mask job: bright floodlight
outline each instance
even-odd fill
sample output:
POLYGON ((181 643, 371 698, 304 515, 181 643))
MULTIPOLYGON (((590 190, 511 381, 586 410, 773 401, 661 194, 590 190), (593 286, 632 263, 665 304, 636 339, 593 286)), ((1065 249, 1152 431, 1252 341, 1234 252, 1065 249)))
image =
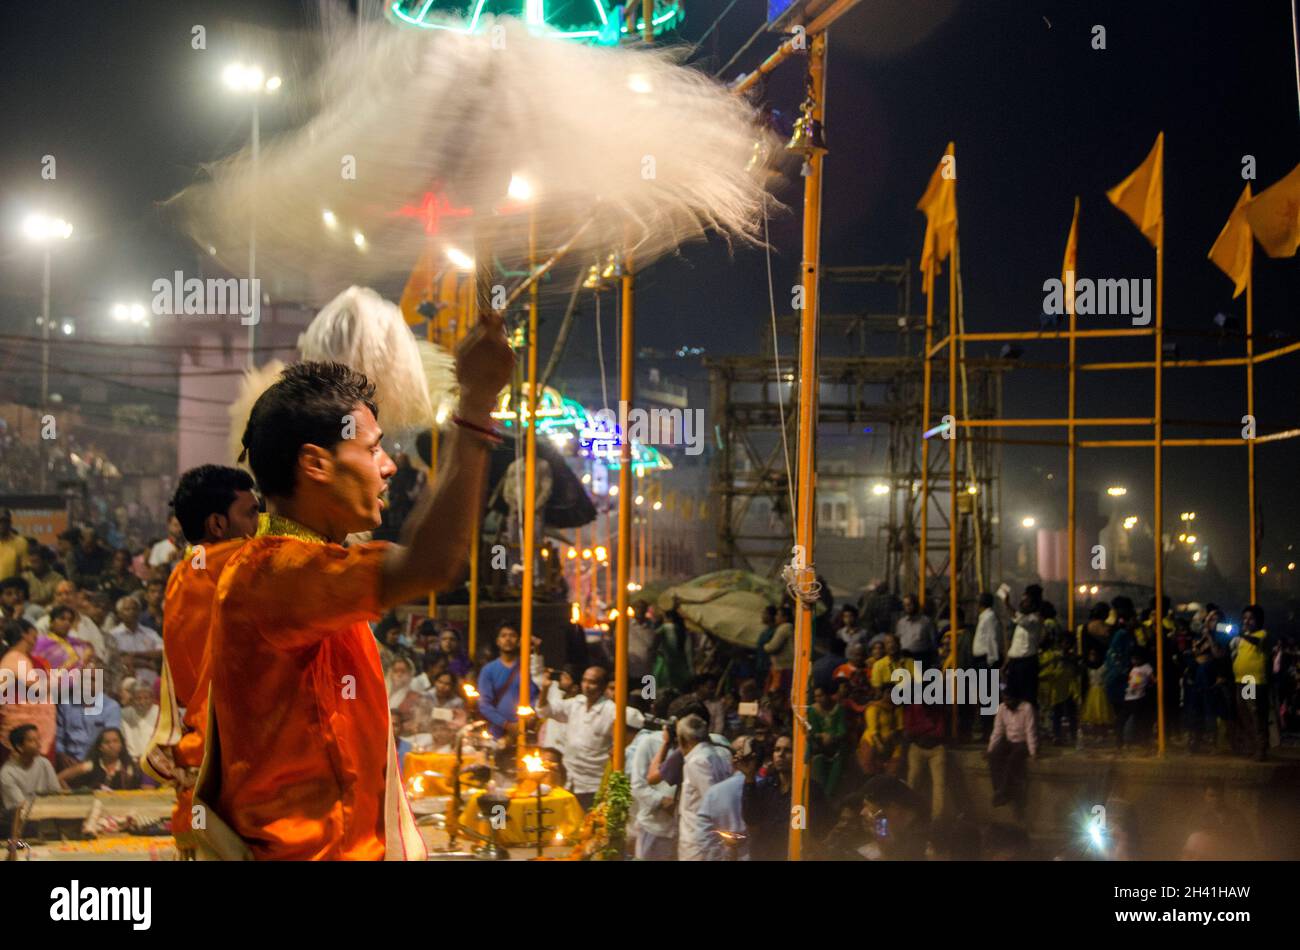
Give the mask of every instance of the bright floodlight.
POLYGON ((267 92, 275 92, 282 86, 282 78, 278 76, 273 76, 265 83, 265 88, 267 92))
POLYGON ((111 312, 114 320, 120 322, 125 321, 129 316, 129 308, 124 304, 118 303, 113 306, 111 312))
POLYGON ((469 271, 474 270, 475 265, 474 258, 454 246, 446 248, 446 255, 453 265, 462 270, 469 271))
POLYGON ((70 322, 64 322, 62 325, 62 331, 64 335, 71 336, 74 332, 74 325, 70 322))
POLYGON ((1107 488, 1107 494, 1113 497, 1121 497, 1127 494, 1127 488, 1122 486, 1111 486, 1107 488))
POLYGON ((366 245, 366 239, 363 233, 359 231, 355 231, 353 235, 353 243, 359 248, 364 248, 366 245))
POLYGON ((655 511, 661 510, 663 506, 662 501, 655 501, 652 507, 655 511))
POLYGON ((222 75, 223 82, 229 88, 237 91, 244 89, 244 80, 245 71, 242 63, 231 63, 224 68, 222 75))
POLYGON ((1021 523, 1024 528, 1033 528, 1036 523, 1036 519, 1030 515, 1023 518, 1021 523))
POLYGON ((884 483, 877 483, 872 486, 872 495, 881 496, 888 494, 890 490, 888 485, 884 483))
POLYGON ((132 323, 140 324, 144 322, 146 313, 145 308, 140 303, 135 303, 130 306, 129 311, 130 319, 132 323))
POLYGON ((66 239, 70 237, 73 231, 72 225, 63 219, 50 217, 39 212, 28 216, 24 219, 23 228, 25 234, 31 241, 44 242, 53 239, 66 239))
POLYGON ((533 195, 533 190, 532 186, 528 180, 517 174, 513 174, 508 189, 508 196, 512 199, 518 201, 527 201, 531 199, 533 195))
POLYGON ((322 212, 322 218, 325 225, 332 229, 337 227, 338 223, 336 215, 330 210, 327 209, 322 212))

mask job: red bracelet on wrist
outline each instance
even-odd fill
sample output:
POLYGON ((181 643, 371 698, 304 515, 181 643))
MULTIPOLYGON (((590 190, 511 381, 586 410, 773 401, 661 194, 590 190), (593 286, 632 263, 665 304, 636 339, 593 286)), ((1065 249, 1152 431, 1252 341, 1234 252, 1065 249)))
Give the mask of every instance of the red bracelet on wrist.
POLYGON ((481 426, 469 421, 458 415, 454 415, 451 419, 452 423, 458 426, 477 433, 486 437, 495 445, 500 444, 503 440, 501 433, 496 430, 481 426))

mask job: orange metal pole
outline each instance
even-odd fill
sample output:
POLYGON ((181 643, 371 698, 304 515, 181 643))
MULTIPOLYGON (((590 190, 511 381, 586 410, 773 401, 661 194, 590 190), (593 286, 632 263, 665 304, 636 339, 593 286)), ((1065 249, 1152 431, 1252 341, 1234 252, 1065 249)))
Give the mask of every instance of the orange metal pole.
MULTIPOLYGON (((533 281, 529 289, 527 352, 527 390, 522 411, 517 406, 516 417, 519 424, 525 426, 525 458, 522 553, 523 572, 522 576, 518 706, 520 711, 518 722, 519 736, 517 750, 521 763, 526 750, 526 729, 531 708, 531 664, 536 551, 536 433, 535 422, 538 399, 537 384, 538 283, 533 281)), ((537 225, 535 213, 529 212, 529 254, 530 270, 536 263, 536 241, 537 225)))
MULTIPOLYGON (((950 493, 949 570, 950 657, 955 668, 958 633, 959 558, 960 517, 957 505, 958 496, 957 443, 957 431, 955 427, 948 440, 948 449, 950 493)), ((949 270, 948 387, 948 410, 955 421, 959 418, 957 400, 957 328, 956 319, 957 285, 959 261, 956 233, 949 270)), ((955 703, 952 711, 955 728, 957 711, 955 703)))
POLYGON ((1155 631, 1158 719, 1158 755, 1165 756, 1166 730, 1164 697, 1166 685, 1163 644, 1164 629, 1163 586, 1164 579, 1163 558, 1163 315, 1162 307, 1163 293, 1164 222, 1163 215, 1160 220, 1156 248, 1156 298, 1154 414, 1154 481, 1155 607, 1153 624, 1155 631))
POLYGON ((958 425, 967 427, 988 428, 1007 426, 1030 427, 1058 427, 1081 426, 1151 426, 1154 420, 1150 418, 1085 418, 1072 420, 1068 418, 1016 419, 972 419, 962 420, 958 425))
MULTIPOLYGON (((808 571, 814 573, 814 520, 816 485, 815 452, 818 388, 817 346, 819 303, 820 236, 823 154, 815 151, 807 156, 808 173, 804 180, 803 250, 801 266, 801 281, 804 296, 800 322, 800 377, 798 458, 796 475, 797 499, 796 544, 801 547, 808 571)), ((795 609, 795 661, 793 671, 792 709, 794 713, 793 744, 792 807, 788 852, 789 860, 800 861, 807 816, 808 785, 808 683, 811 666, 811 646, 815 603, 800 600, 795 609)), ((808 82, 814 120, 822 121, 824 113, 824 68, 827 38, 823 32, 812 36, 808 56, 808 82)))
MULTIPOLYGON (((1250 571, 1250 597, 1252 605, 1257 603, 1258 559, 1257 542, 1255 456, 1256 444, 1254 438, 1246 440, 1248 469, 1248 496, 1249 514, 1248 518, 1250 571)), ((1254 420, 1254 367, 1253 310, 1253 241, 1250 251, 1252 258, 1246 284, 1246 362, 1247 414, 1254 420)))
MULTIPOLYGON (((924 609, 926 597, 926 584, 928 572, 928 527, 929 477, 928 473, 929 439, 921 438, 921 490, 918 583, 918 604, 924 609)), ((926 335, 925 350, 928 355, 932 351, 931 342, 933 334, 933 309, 934 284, 933 267, 925 274, 926 318, 926 335)), ((927 355, 923 362, 923 432, 930 431, 932 375, 931 357, 927 355)))
MULTIPOLYGON (((621 435, 618 502, 620 530, 618 546, 618 566, 617 615, 615 629, 615 715, 612 757, 612 769, 622 772, 625 760, 628 650, 628 585, 632 553, 632 465, 631 442, 625 431, 621 435)), ((634 313, 632 260, 629 256, 625 261, 621 284, 622 300, 620 364, 620 398, 624 405, 631 407, 634 399, 634 313)))

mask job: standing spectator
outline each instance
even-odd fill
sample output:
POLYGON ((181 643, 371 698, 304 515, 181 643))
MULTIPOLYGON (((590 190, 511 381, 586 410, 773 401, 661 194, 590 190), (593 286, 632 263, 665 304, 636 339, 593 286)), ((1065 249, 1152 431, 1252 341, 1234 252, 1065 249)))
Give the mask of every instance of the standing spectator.
POLYGON ((1150 724, 1148 711, 1151 705, 1148 694, 1154 677, 1154 670, 1148 659, 1147 650, 1136 645, 1130 655, 1130 672, 1117 722, 1117 747, 1122 749, 1126 741, 1134 741, 1145 746, 1149 738, 1150 724))
POLYGON ((8 508, 0 508, 0 579, 18 576, 25 569, 28 552, 28 541, 25 537, 14 532, 12 511, 8 508))
POLYGON ((902 606, 890 591, 887 582, 877 581, 872 584, 869 592, 863 600, 862 611, 862 618, 871 636, 868 645, 882 635, 892 632, 894 618, 902 606))
POLYGON ((693 713, 677 722, 677 742, 683 757, 681 791, 678 809, 678 860, 707 860, 711 849, 709 829, 706 822, 699 812, 705 794, 711 786, 724 779, 733 772, 731 755, 725 747, 713 743, 709 735, 706 719, 693 713))
POLYGON ((937 820, 943 815, 945 805, 948 723, 952 712, 948 706, 923 703, 906 703, 903 708, 903 735, 907 749, 907 785, 920 795, 924 774, 929 773, 931 818, 937 820))
POLYGON ((655 658, 655 648, 656 630, 647 615, 649 604, 644 600, 638 599, 633 605, 634 614, 628 627, 627 672, 629 683, 635 688, 640 689, 644 676, 653 674, 655 658))
POLYGON ((27 568, 21 575, 28 585, 31 603, 46 609, 52 605, 56 587, 63 577, 54 569, 52 552, 44 545, 35 545, 30 548, 27 554, 27 568))
POLYGON ((1036 703, 1038 691, 1038 655, 1043 628, 1040 612, 1042 608, 1042 588, 1035 583, 1026 587, 1019 604, 1019 610, 1012 618, 1013 632, 1004 667, 1008 690, 1030 703, 1036 703))
MULTIPOLYGON (((15 750, 0 769, 0 798, 6 811, 13 812, 42 794, 55 794, 62 790, 62 786, 48 758, 41 754, 36 726, 28 724, 17 726, 4 736, 5 744, 15 750)), ((6 826, 5 832, 12 826, 6 826)))
POLYGON ((121 708, 118 702, 109 695, 92 690, 83 690, 80 703, 61 703, 57 705, 56 765, 65 768, 85 761, 98 736, 107 728, 119 729, 121 725, 121 708))
POLYGON ((1027 761, 1037 755, 1037 722, 1034 707, 1008 688, 1005 700, 999 705, 987 751, 993 790, 993 803, 995 807, 1011 803, 1020 816, 1025 809, 1027 761))
MULTIPOLYGON (((609 675, 602 667, 593 666, 584 671, 580 686, 580 695, 567 699, 551 680, 549 671, 544 675, 538 710, 540 715, 566 723, 564 756, 569 788, 585 810, 589 810, 600 787, 612 747, 616 705, 605 694, 609 675)), ((640 712, 629 706, 626 714, 640 726, 640 712)))
POLYGON ((463 678, 470 672, 472 665, 461 644, 460 634, 455 628, 445 627, 439 632, 437 642, 438 648, 448 659, 448 669, 458 678, 463 678))
POLYGON ((1269 712, 1268 671, 1271 648, 1269 635, 1264 628, 1265 618, 1263 609, 1258 605, 1252 604, 1243 609, 1240 634, 1231 640, 1233 679, 1235 683, 1238 745, 1247 752, 1253 751, 1256 759, 1265 761, 1269 744, 1269 712))
MULTIPOLYGON (((659 731, 643 727, 633 739, 626 754, 631 792, 633 800, 631 828, 634 840, 635 858, 642 860, 670 860, 675 856, 677 832, 677 787, 661 780, 654 784, 648 780, 649 766, 661 744, 659 731)), ((665 718, 673 693, 666 692, 658 694, 652 712, 660 719, 665 718)))
POLYGON ((142 774, 136 762, 127 751, 121 729, 110 726, 103 729, 94 741, 85 760, 69 766, 59 773, 59 778, 67 782, 69 787, 111 791, 134 790, 141 788, 142 774))
POLYGON ((786 602, 777 607, 776 626, 773 636, 762 648, 769 655, 770 665, 766 689, 769 693, 777 691, 788 692, 792 686, 795 649, 792 607, 786 602))
POLYGON ((923 669, 934 665, 936 661, 937 636, 933 622, 929 616, 920 611, 918 597, 909 593, 903 599, 903 615, 897 621, 895 633, 903 659, 918 659, 922 664, 923 669))
POLYGON ((986 591, 979 595, 978 604, 980 608, 972 648, 973 666, 977 671, 999 669, 999 645, 1002 638, 999 620, 994 605, 993 595, 986 591))
POLYGON ((796 818, 804 820, 803 827, 807 828, 807 816, 792 815, 792 785, 793 743, 790 735, 781 735, 775 738, 771 748, 771 758, 765 775, 759 778, 756 760, 751 758, 737 764, 746 772, 742 803, 742 812, 750 840, 750 857, 755 860, 780 860, 786 856, 790 829, 796 818))
POLYGON ((153 545, 148 556, 148 563, 149 567, 169 566, 180 558, 185 546, 183 530, 179 520, 173 513, 168 522, 167 536, 153 545))
POLYGON ((49 681, 49 665, 34 655, 38 635, 34 626, 26 621, 9 621, 4 626, 4 652, 0 660, 0 683, 11 682, 15 688, 12 694, 0 690, 0 742, 6 751, 13 751, 10 741, 11 732, 22 725, 36 727, 39 754, 52 757, 56 732, 56 707, 47 694, 44 702, 27 702, 30 692, 15 689, 22 682, 29 690, 49 681))
POLYGON ((656 629, 653 674, 658 689, 684 690, 691 676, 692 664, 690 636, 677 609, 673 608, 665 612, 663 624, 656 629))
POLYGON ((158 720, 159 714, 159 706, 152 686, 138 682, 132 689, 130 697, 130 705, 122 708, 121 719, 122 731, 127 751, 137 761, 144 755, 158 720))
MULTIPOLYGON (((478 706, 480 714, 488 721, 493 737, 514 736, 517 731, 518 719, 517 709, 520 705, 519 633, 512 621, 499 624, 496 640, 498 657, 485 665, 480 672, 477 683, 479 698, 478 706)), ((529 706, 537 699, 538 689, 529 677, 529 706)))

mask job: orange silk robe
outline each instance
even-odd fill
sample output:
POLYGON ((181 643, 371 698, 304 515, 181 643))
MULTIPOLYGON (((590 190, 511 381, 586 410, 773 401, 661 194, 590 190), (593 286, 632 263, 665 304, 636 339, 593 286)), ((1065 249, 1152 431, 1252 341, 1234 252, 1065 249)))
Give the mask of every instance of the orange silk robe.
POLYGON ((203 567, 196 567, 196 549, 190 548, 172 572, 165 591, 163 632, 164 664, 158 723, 142 765, 154 778, 177 786, 177 802, 172 821, 173 834, 182 847, 192 846, 190 823, 192 814, 193 776, 202 763, 207 716, 209 673, 207 667, 208 637, 218 578, 231 555, 245 542, 242 538, 203 547, 203 567), (178 774, 180 769, 193 770, 187 779, 178 774), (162 749, 171 754, 159 758, 154 749, 162 749))
POLYGON ((388 544, 370 543, 348 548, 331 544, 287 519, 272 517, 263 535, 246 542, 229 560, 218 584, 210 636, 212 669, 209 742, 196 800, 211 806, 216 832, 199 836, 217 856, 262 859, 423 859, 426 854, 402 791, 393 744, 387 693, 375 639, 365 621, 380 616, 381 567, 388 544), (232 833, 243 846, 231 854, 232 833))

